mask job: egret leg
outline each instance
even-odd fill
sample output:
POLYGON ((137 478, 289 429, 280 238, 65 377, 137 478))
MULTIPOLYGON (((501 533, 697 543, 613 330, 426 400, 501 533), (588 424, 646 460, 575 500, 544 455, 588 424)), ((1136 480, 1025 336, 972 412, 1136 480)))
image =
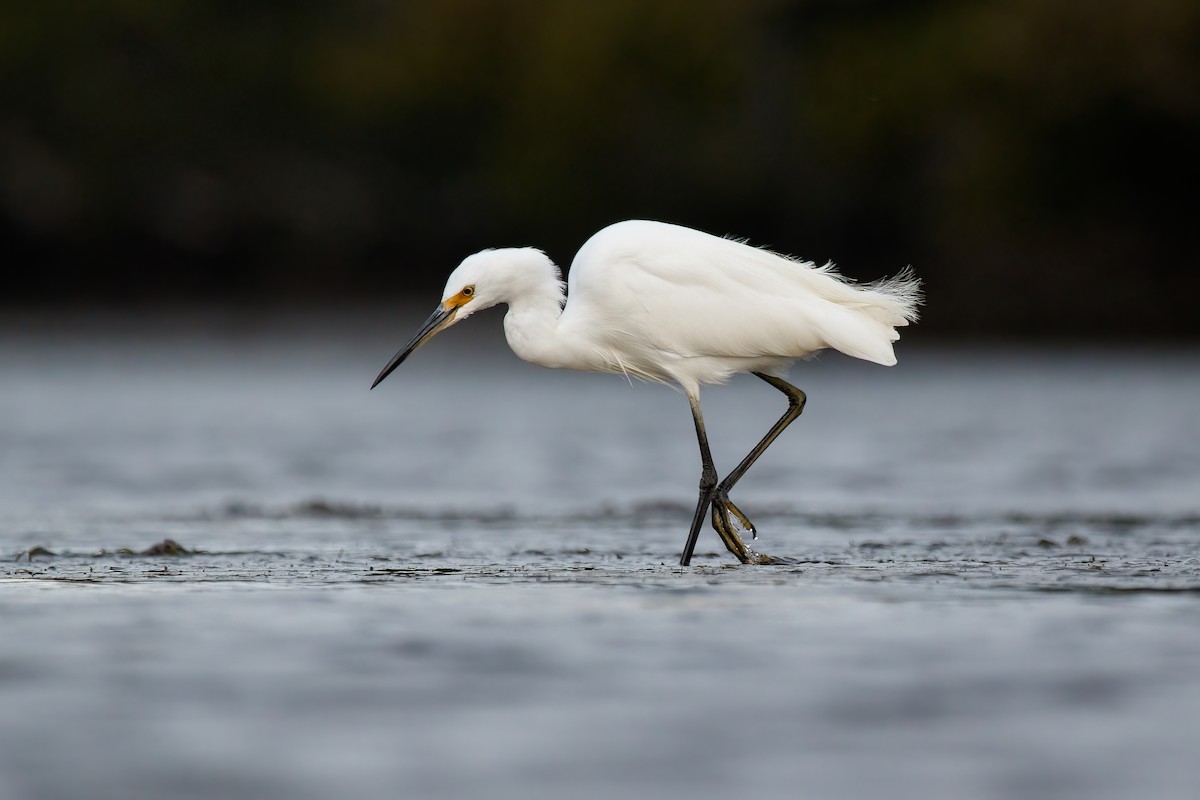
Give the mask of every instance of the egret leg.
POLYGON ((787 395, 789 399, 788 408, 762 439, 732 471, 720 482, 711 500, 713 511, 713 524, 720 534, 721 526, 732 531, 730 514, 736 517, 740 523, 756 537, 756 530, 744 513, 728 499, 728 493, 752 465, 783 431, 789 425, 802 414, 807 398, 803 391, 783 380, 757 371, 755 375, 787 395))
POLYGON ((698 538, 699 532, 716 490, 718 477, 709 446, 698 396, 688 393, 702 462, 702 470, 699 488, 699 498, 680 561, 681 566, 689 566, 698 538))
POLYGON ((789 400, 788 407, 784 414, 771 428, 763 438, 747 455, 721 482, 718 487, 718 496, 731 490, 753 464, 783 431, 797 418, 801 415, 806 403, 806 395, 802 390, 779 378, 762 373, 752 373, 785 394, 789 400))
MULTIPOLYGON (((702 472, 699 488, 699 498, 685 545, 680 560, 681 566, 689 566, 706 513, 718 494, 718 478, 708 442, 698 397, 689 394, 689 401, 691 405, 702 462, 702 472)), ((743 563, 749 563, 752 559, 752 553, 733 529, 731 525, 718 524, 716 510, 714 506, 714 527, 728 549, 743 563)), ((737 511, 738 518, 748 523, 741 511, 737 511)))

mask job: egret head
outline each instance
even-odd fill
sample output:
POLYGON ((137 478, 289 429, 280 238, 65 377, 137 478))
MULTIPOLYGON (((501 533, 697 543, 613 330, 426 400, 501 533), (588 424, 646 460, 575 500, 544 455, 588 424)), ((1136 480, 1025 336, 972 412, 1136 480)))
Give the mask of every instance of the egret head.
POLYGON ((545 282, 547 268, 552 272, 554 281, 560 280, 558 270, 542 251, 532 248, 486 249, 466 258, 449 276, 439 305, 407 344, 397 352, 380 373, 372 385, 372 389, 380 383, 410 355, 440 332, 477 312, 511 300, 545 282))

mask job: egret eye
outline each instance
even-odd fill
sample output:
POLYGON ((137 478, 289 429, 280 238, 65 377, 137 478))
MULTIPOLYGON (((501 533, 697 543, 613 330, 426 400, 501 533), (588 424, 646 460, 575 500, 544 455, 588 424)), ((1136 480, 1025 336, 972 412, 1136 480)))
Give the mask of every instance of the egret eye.
POLYGON ((461 292, 462 296, 467 297, 471 297, 474 293, 474 286, 469 286, 464 288, 461 292))

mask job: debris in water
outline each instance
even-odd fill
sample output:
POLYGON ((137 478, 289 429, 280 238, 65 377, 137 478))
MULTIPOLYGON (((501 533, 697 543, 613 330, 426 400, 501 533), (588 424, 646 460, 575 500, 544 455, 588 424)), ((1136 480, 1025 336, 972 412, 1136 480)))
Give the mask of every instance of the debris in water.
POLYGON ((25 551, 18 553, 15 561, 19 561, 23 555, 30 562, 37 556, 46 556, 53 557, 59 555, 42 546, 36 546, 25 551))
POLYGON ((199 551, 191 551, 173 539, 165 539, 155 545, 152 545, 137 555, 194 555, 199 551))

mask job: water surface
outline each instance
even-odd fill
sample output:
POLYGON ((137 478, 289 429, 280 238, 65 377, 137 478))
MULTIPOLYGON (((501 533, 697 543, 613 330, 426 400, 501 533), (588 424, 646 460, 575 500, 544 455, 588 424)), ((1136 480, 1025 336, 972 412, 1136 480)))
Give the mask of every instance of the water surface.
MULTIPOLYGON (((792 371, 810 397, 806 412, 734 492, 762 532, 757 548, 789 560, 784 566, 738 567, 708 530, 691 569, 675 567, 696 492, 698 461, 686 400, 676 392, 610 377, 537 370, 504 350, 496 314, 443 335, 372 393, 368 384, 422 315, 349 317, 15 320, 0 338, 0 797, 549 797, 651 796, 1194 797, 1200 793, 1200 546, 1199 352, 1192 350, 905 346, 893 370, 830 355, 792 371)), ((703 395, 717 463, 728 469, 782 411, 782 396, 750 377, 703 395)))

